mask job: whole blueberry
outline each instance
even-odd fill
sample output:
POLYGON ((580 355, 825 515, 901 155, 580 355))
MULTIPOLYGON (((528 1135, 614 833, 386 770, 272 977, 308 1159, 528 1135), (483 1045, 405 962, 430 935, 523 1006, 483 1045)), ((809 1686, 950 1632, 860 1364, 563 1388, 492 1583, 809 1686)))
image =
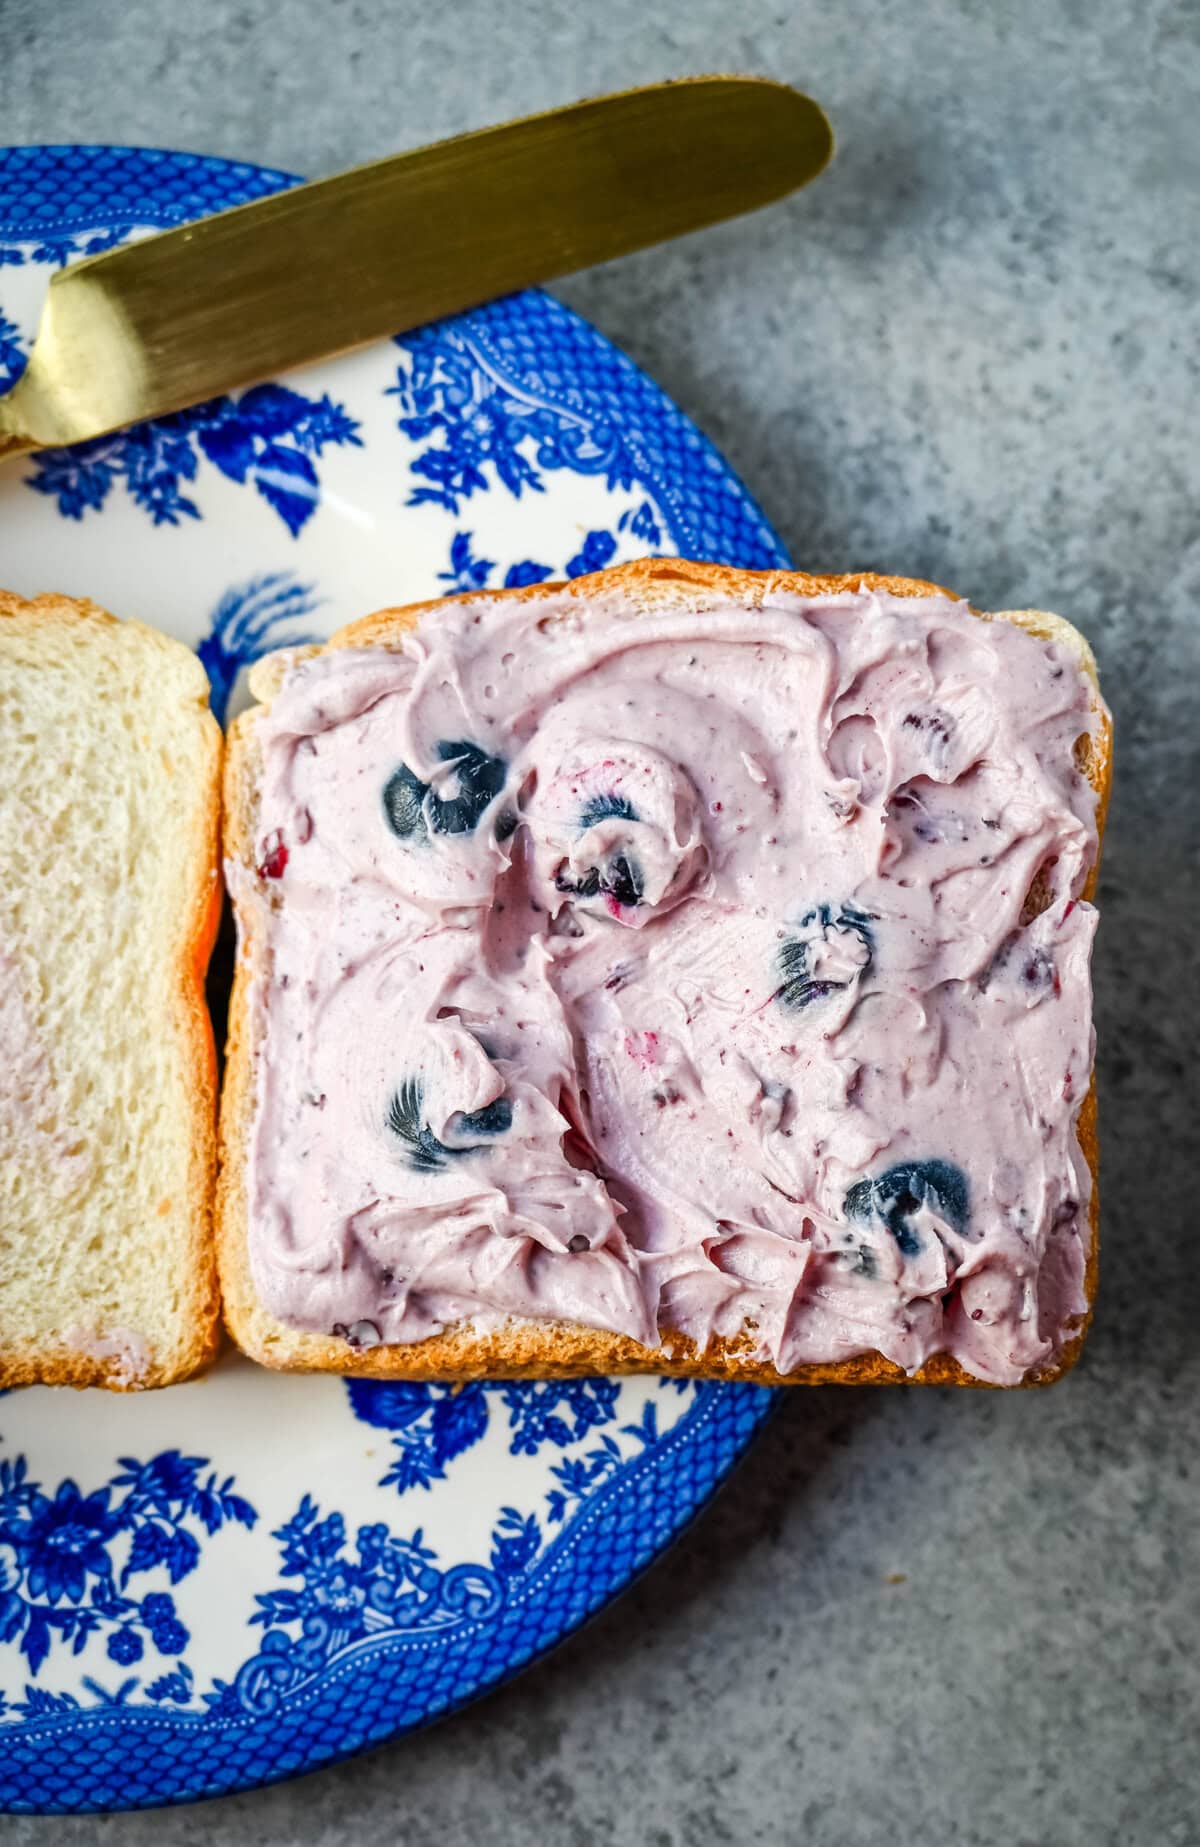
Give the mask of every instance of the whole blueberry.
MULTIPOLYGON (((385 785, 382 798, 385 815, 391 829, 400 839, 411 839, 433 833, 453 835, 471 832, 487 808, 503 788, 507 772, 504 760, 489 754, 468 740, 442 740, 435 748, 440 761, 453 765, 459 792, 443 800, 404 763, 396 767, 385 785)), ((507 817, 502 817, 497 829, 497 839, 508 837, 499 830, 507 817)), ((511 833, 516 824, 515 816, 506 832, 511 833)))
POLYGON ((956 1165, 940 1159, 898 1163, 877 1177, 858 1182, 847 1192, 843 1206, 848 1216, 863 1222, 878 1217, 887 1227, 904 1256, 913 1256, 921 1250, 921 1243, 911 1223, 912 1216, 926 1205, 962 1236, 969 1216, 969 1189, 965 1175, 956 1165))

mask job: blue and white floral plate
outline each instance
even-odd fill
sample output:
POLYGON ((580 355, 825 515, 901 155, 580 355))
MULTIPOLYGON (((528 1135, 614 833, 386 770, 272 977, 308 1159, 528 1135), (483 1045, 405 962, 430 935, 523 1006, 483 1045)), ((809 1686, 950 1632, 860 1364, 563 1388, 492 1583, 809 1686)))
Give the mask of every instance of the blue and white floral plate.
MULTIPOLYGON (((652 1380, 448 1387, 269 1376, 230 1354, 203 1380, 140 1398, 27 1389, 0 1402, 0 1809, 61 1812, 136 1807, 234 1790, 309 1769, 426 1722, 493 1686, 570 1633, 650 1563, 702 1506, 769 1412, 768 1391, 652 1380)), ((141 429, 0 469, 0 584, 23 593, 60 589, 158 625, 198 647, 220 716, 240 697, 240 671, 269 647, 321 635, 372 608, 480 585, 523 584, 659 552, 765 567, 787 562, 779 542, 721 458, 661 392, 589 326, 544 294, 531 292, 141 429)), ((50 274, 68 260, 295 183, 281 173, 164 151, 61 147, 0 150, 0 382, 20 372, 50 274)))

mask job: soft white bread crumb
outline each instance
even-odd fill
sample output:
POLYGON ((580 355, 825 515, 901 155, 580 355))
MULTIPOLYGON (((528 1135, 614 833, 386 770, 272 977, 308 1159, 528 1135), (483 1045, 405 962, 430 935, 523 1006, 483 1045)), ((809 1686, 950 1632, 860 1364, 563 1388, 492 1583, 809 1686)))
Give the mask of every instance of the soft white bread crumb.
POLYGON ((221 742, 200 663, 183 645, 139 624, 119 622, 91 605, 48 595, 30 603, 0 592, 0 1385, 42 1382, 133 1388, 166 1383, 198 1368, 215 1350, 217 1305, 210 1236, 215 1069, 202 981, 219 906, 217 844, 221 742))

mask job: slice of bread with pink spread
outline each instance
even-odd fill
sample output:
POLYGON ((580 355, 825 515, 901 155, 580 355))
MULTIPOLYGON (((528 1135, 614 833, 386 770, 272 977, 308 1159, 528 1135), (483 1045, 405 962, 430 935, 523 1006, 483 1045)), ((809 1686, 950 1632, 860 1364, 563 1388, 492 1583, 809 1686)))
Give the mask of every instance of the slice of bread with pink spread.
POLYGON ((215 1160, 215 1062, 203 981, 221 902, 218 853, 220 740, 200 663, 184 645, 135 622, 119 622, 90 603, 49 595, 28 601, 0 594, 0 1387, 39 1383, 136 1389, 183 1379, 213 1356, 220 1326, 210 1224, 215 1160))
POLYGON ((932 585, 880 576, 819 577, 653 560, 574 581, 380 612, 314 649, 261 662, 227 750, 225 856, 241 937, 222 1110, 217 1243, 227 1322, 240 1347, 267 1366, 419 1380, 663 1371, 778 1384, 800 1382, 1044 1383, 1074 1362, 1090 1313, 1096 1273, 1096 1138, 1088 971, 1094 879, 1110 778, 1111 734, 1089 646, 1066 621, 1032 610, 983 617, 932 585))

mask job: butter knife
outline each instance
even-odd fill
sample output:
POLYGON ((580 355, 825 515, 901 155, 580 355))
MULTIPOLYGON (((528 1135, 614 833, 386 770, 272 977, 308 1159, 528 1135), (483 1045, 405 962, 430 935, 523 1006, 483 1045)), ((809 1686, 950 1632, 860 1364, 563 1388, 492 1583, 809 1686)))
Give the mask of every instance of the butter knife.
POLYGON ((465 135, 280 193, 85 260, 53 276, 27 369, 0 402, 0 457, 84 441, 466 308, 507 292, 627 253, 769 203, 816 177, 832 155, 832 131, 819 105, 785 85, 758 78, 710 76, 632 90, 465 135))

